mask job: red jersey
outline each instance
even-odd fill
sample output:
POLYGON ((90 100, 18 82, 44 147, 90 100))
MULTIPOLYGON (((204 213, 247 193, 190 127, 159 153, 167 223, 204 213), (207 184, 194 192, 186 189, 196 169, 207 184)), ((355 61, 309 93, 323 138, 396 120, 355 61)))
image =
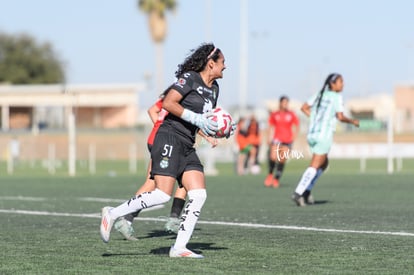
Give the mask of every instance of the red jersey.
POLYGON ((156 134, 158 130, 168 113, 165 109, 162 108, 162 99, 160 99, 154 104, 161 110, 158 114, 158 116, 157 120, 154 124, 151 132, 148 137, 147 143, 150 145, 153 145, 154 139, 156 134))
POLYGON ((269 117, 269 121, 268 122, 270 126, 274 127, 273 139, 283 143, 293 143, 293 135, 292 126, 294 125, 299 126, 299 121, 297 117, 294 112, 288 110, 286 111, 276 111, 271 113, 269 117))

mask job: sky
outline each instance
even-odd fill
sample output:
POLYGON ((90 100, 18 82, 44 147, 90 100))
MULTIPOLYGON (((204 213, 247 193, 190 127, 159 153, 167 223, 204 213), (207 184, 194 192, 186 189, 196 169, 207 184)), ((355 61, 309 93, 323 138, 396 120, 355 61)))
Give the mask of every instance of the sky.
MULTIPOLYGON (((341 1, 315 0, 311 1, 303 0, 282 1, 278 0, 248 0, 247 51, 248 79, 248 103, 257 107, 264 106, 265 100, 278 99, 283 93, 301 102, 319 91, 327 75, 332 72, 342 73, 345 82, 344 99, 376 95, 382 93, 392 94, 396 84, 414 83, 414 1, 404 0, 355 0, 341 1)), ((155 49, 150 37, 146 15, 138 10, 136 0, 59 0, 15 0, 1 2, 0 31, 13 34, 22 32, 31 34, 40 42, 51 42, 57 53, 65 63, 67 84, 139 83, 147 81, 149 89, 140 95, 142 107, 148 107, 161 91, 154 91, 155 61, 155 49)), ((240 88, 240 0, 179 0, 176 12, 168 15, 168 33, 163 47, 164 85, 170 85, 174 80, 174 72, 190 51, 204 42, 214 42, 224 53, 227 67, 223 78, 218 81, 220 85, 220 106, 238 105, 240 88)))

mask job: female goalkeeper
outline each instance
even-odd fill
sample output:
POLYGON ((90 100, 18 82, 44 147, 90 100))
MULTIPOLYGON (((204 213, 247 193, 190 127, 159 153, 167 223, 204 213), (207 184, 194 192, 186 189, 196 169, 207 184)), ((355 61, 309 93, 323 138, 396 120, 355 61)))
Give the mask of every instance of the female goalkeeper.
POLYGON ((175 243, 170 250, 169 257, 178 257, 203 258, 203 256, 185 248, 191 237, 207 195, 203 167, 197 155, 194 145, 196 133, 200 130, 210 136, 215 134, 218 129, 217 123, 208 118, 212 109, 216 107, 219 91, 219 87, 216 79, 222 78, 224 69, 226 68, 224 54, 212 44, 203 44, 192 52, 178 68, 176 75, 178 79, 176 83, 171 86, 163 101, 162 107, 169 113, 165 118, 156 135, 151 153, 152 164, 151 177, 155 179, 156 190, 149 192, 144 192, 134 197, 117 207, 102 215, 100 231, 102 240, 107 243, 110 238, 110 232, 114 222, 120 217, 154 205, 164 204, 169 201, 175 184, 177 179, 187 191, 189 199, 182 216, 180 226, 175 243))

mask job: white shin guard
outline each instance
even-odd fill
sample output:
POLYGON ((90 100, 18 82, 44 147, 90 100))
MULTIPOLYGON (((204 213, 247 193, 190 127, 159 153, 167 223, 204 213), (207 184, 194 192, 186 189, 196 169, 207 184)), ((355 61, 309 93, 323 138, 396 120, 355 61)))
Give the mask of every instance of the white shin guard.
POLYGON ((206 189, 197 189, 195 190, 190 190, 188 193, 189 200, 186 205, 183 213, 181 217, 181 222, 174 247, 178 249, 181 248, 185 248, 191 237, 201 211, 201 209, 207 197, 206 189))
POLYGON ((315 176, 317 171, 316 169, 312 167, 308 167, 303 174, 301 179, 299 183, 296 188, 295 193, 299 194, 297 195, 302 195, 311 183, 315 176))
POLYGON ((159 189, 155 189, 154 191, 149 192, 145 192, 134 197, 115 208, 110 211, 111 218, 115 219, 137 211, 146 208, 156 205, 163 204, 169 201, 171 196, 167 194, 159 189))

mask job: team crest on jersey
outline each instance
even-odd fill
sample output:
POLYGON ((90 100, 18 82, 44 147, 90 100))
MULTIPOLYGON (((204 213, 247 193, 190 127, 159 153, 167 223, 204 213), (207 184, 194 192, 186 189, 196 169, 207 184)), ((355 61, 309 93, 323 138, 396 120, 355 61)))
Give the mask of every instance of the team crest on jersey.
POLYGON ((169 165, 169 159, 165 157, 161 160, 160 165, 160 167, 164 169, 168 167, 169 165))
POLYGON ((202 112, 204 113, 212 110, 213 108, 213 103, 208 99, 204 99, 205 102, 203 106, 203 110, 202 112))
POLYGON ((176 83, 176 85, 182 88, 183 88, 186 83, 186 80, 183 78, 179 78, 176 83))

